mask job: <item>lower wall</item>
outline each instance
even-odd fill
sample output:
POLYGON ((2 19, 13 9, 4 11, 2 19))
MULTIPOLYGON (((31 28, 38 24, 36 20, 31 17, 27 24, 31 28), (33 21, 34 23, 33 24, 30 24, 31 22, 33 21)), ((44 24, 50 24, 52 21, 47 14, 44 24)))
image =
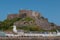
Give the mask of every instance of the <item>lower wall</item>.
POLYGON ((60 37, 0 37, 0 40, 60 40, 60 37))

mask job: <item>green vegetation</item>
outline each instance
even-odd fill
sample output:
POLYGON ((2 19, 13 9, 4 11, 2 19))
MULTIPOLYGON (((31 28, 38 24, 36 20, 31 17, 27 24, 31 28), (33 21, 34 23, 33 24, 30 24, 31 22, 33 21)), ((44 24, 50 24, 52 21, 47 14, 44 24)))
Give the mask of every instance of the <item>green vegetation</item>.
POLYGON ((25 17, 27 18, 24 18, 21 20, 29 22, 29 21, 33 21, 35 20, 29 17, 25 17))
MULTIPOLYGON (((25 17, 27 18, 15 18, 11 20, 9 20, 7 19, 2 22, 0 20, 0 30, 5 30, 3 31, 8 30, 12 30, 12 25, 13 27, 14 22, 19 21, 27 21, 25 22, 33 21, 34 23, 35 20, 29 17, 25 17)), ((28 25, 16 28, 19 29, 30 31, 37 31, 42 32, 47 31, 43 29, 36 25, 35 26, 33 22, 32 25, 28 25)), ((54 29, 53 30, 49 30, 49 32, 57 31, 54 29)), ((51 22, 52 26, 54 26, 53 22, 52 24, 51 22)), ((42 18, 43 18, 43 17, 42 16, 42 18)))
POLYGON ((46 30, 44 30, 38 26, 36 25, 30 25, 26 26, 19 27, 16 29, 21 29, 27 31, 33 31, 44 32, 46 30))
POLYGON ((15 18, 11 20, 9 20, 7 19, 2 22, 1 22, 0 26, 0 30, 5 30, 12 29, 12 27, 10 26, 12 26, 14 22, 18 21, 22 18, 15 18))
POLYGON ((34 20, 31 18, 27 17, 23 19, 21 18, 15 18, 11 20, 9 20, 7 19, 2 22, 0 20, 0 30, 8 30, 12 29, 12 27, 14 23, 15 22, 20 20, 29 21, 34 20))
POLYGON ((30 21, 34 19, 27 17, 23 20, 28 21, 30 21))

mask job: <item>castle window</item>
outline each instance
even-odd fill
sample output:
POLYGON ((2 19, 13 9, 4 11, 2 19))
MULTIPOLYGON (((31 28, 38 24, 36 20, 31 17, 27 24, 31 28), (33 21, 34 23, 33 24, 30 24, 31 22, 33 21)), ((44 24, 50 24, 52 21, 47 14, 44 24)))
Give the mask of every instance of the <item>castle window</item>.
POLYGON ((26 13, 24 13, 20 16, 23 18, 26 17, 26 13))
POLYGON ((23 15, 25 18, 26 14, 26 13, 24 13, 23 15))

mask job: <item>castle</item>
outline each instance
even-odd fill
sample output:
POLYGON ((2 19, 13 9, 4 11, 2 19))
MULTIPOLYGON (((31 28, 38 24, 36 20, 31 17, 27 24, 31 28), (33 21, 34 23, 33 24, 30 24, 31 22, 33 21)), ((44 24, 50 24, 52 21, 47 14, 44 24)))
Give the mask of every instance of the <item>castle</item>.
POLYGON ((36 17, 41 16, 39 13, 31 10, 21 10, 20 9, 19 14, 9 14, 7 18, 8 19, 10 20, 14 18, 18 18, 21 17, 19 18, 30 17, 35 16, 36 17))
MULTIPOLYGON (((35 11, 29 10, 19 10, 19 13, 17 14, 9 14, 7 18, 8 19, 10 20, 14 18, 21 18, 30 17, 34 19, 35 20, 35 24, 36 24, 42 28, 43 29, 47 30, 56 29, 57 26, 55 24, 48 22, 48 19, 43 17, 40 13, 35 11), (52 26, 52 24, 53 24, 53 25, 52 26)), ((25 24, 23 20, 23 24, 22 22, 18 21, 14 23, 14 25, 19 26, 20 26, 21 23, 22 23, 23 26, 25 24)), ((27 22, 27 24, 28 24, 28 23, 27 22)), ((31 24, 32 24, 32 23, 31 22, 31 24)))

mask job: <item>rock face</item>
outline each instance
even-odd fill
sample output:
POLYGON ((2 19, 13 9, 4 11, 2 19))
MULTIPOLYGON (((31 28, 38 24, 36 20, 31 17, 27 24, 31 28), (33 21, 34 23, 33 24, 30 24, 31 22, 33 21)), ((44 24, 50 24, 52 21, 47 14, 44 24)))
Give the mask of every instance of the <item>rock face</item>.
MULTIPOLYGON (((12 20, 14 18, 24 18, 29 17, 35 20, 34 23, 34 25, 36 25, 43 29, 48 30, 52 30, 50 29, 56 28, 56 25, 53 24, 52 26, 51 23, 49 23, 47 18, 45 18, 41 15, 39 14, 41 13, 30 10, 21 10, 20 9, 19 14, 9 14, 7 18, 7 19, 12 20)), ((30 24, 28 25, 32 24, 33 21, 25 22, 27 21, 18 21, 14 23, 14 25, 18 26, 22 26, 21 25, 23 26, 24 25, 30 24)))

